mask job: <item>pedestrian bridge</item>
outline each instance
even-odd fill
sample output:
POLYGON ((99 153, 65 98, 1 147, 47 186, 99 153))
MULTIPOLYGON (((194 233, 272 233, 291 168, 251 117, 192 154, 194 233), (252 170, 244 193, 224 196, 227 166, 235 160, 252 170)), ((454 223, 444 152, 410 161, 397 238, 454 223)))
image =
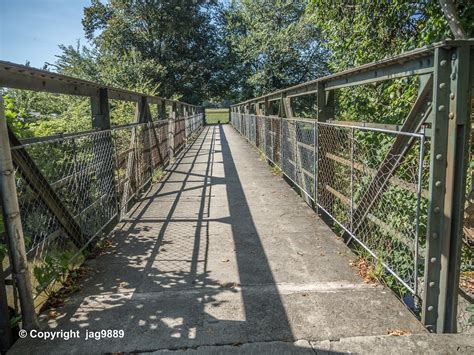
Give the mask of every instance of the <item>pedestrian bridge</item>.
MULTIPOLYGON (((231 107, 231 124, 206 125, 201 107, 145 96, 57 75, 3 63, 1 86, 90 96, 94 131, 37 139, 19 139, 2 121, 3 143, 8 142, 15 174, 7 174, 16 184, 4 178, 3 203, 8 231, 13 230, 10 247, 18 251, 5 266, 7 296, 11 284, 18 290, 24 328, 71 332, 79 337, 47 341, 29 336, 16 342, 10 353, 81 353, 173 351, 274 353, 406 350, 410 352, 444 349, 448 352, 473 350, 472 339, 461 335, 429 335, 430 331, 448 331, 454 305, 446 300, 451 290, 445 273, 459 271, 459 263, 449 264, 449 252, 437 246, 439 234, 433 238, 440 219, 429 217, 440 213, 438 200, 453 207, 458 193, 454 185, 466 170, 445 161, 463 163, 463 152, 450 150, 449 141, 455 136, 459 146, 468 131, 461 121, 443 119, 451 113, 468 116, 470 110, 460 108, 472 83, 462 77, 448 83, 460 105, 451 104, 439 82, 468 59, 471 41, 443 43, 257 98, 231 107), (332 93, 337 89, 416 75, 418 95, 402 126, 336 121, 332 93), (107 102, 112 99, 136 101, 136 124, 111 127, 107 102), (317 95, 318 120, 296 118, 295 97, 317 95), (76 274, 77 290, 52 310, 45 307, 45 298, 55 293, 76 274), (449 66, 440 63, 454 52, 458 55, 449 66), (154 118, 149 106, 157 104, 158 117, 154 118), (436 189, 441 184, 448 186, 440 196, 436 189), (441 255, 450 268, 440 268, 441 255), (101 239, 99 252, 90 247, 101 239), (102 341, 85 339, 102 335, 102 341), (38 324, 35 316, 42 305, 38 324), (377 279, 390 283, 383 286, 377 279)), ((452 232, 451 253, 461 237, 452 232)), ((452 214, 448 223, 459 223, 461 216, 452 214)), ((8 168, 8 156, 4 157, 2 169, 8 168)))

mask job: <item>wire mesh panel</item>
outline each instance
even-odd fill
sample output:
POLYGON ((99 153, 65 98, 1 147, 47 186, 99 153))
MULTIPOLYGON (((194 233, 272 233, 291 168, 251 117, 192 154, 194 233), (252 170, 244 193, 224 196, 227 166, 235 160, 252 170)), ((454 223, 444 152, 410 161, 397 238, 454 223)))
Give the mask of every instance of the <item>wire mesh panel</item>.
POLYGON ((186 133, 185 128, 185 118, 183 117, 178 117, 174 122, 175 126, 174 135, 175 133, 174 142, 174 150, 176 153, 180 151, 184 146, 186 137, 185 136, 186 133))
POLYGON ((296 125, 294 121, 286 120, 282 120, 282 132, 281 153, 282 157, 281 162, 281 167, 283 172, 290 180, 295 181, 297 180, 296 165, 296 151, 295 147, 296 135, 296 125))
POLYGON ((273 118, 264 116, 263 119, 264 134, 265 148, 264 152, 266 156, 269 160, 273 161, 274 152, 274 133, 272 130, 272 119, 273 118))
POLYGON ((257 142, 256 139, 256 116, 254 115, 249 115, 248 122, 248 138, 252 144, 253 142, 254 146, 257 142))
POLYGON ((102 131, 34 143, 12 148, 12 154, 23 155, 22 165, 17 169, 16 180, 27 255, 32 264, 37 283, 36 289, 39 293, 49 284, 64 265, 94 237, 100 233, 117 214, 117 203, 115 189, 115 155, 110 131, 102 131), (61 209, 60 216, 52 211, 61 209))
POLYGON ((422 189, 421 181, 424 137, 418 136, 409 137, 412 141, 404 153, 394 153, 391 149, 397 140, 407 137, 402 133, 393 134, 385 132, 354 129, 353 134, 353 202, 352 233, 362 245, 382 260, 389 272, 407 287, 412 293, 419 293, 419 279, 423 274, 424 236, 426 232, 427 203, 423 195, 427 198, 428 192, 422 189))
POLYGON ((335 126, 321 123, 318 126, 318 187, 317 204, 322 208, 330 215, 335 217, 340 224, 349 230, 351 229, 351 199, 352 193, 351 189, 352 173, 351 163, 352 157, 352 128, 335 126))
POLYGON ((296 183, 309 198, 313 200, 315 193, 314 189, 315 183, 314 179, 316 170, 315 151, 315 122, 299 120, 294 122, 294 141, 296 172, 296 183))
MULTIPOLYGON (((40 142, 21 147, 16 147, 12 149, 24 149, 44 177, 45 181, 50 185, 61 200, 63 204, 78 222, 87 235, 95 235, 100 229, 116 212, 116 204, 114 170, 115 166, 115 156, 110 131, 105 131, 56 140, 40 142)), ((26 187, 26 182, 19 173, 18 176, 19 195, 26 187)), ((22 208, 32 209, 30 195, 30 199, 22 199, 22 208)), ((31 218, 31 212, 23 214, 25 219, 31 218)))

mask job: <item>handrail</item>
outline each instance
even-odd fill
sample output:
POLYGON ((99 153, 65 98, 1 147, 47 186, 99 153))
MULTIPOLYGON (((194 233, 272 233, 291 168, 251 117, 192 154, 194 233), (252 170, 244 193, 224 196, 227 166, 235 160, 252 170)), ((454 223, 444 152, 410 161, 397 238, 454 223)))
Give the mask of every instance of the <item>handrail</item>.
POLYGON ((324 90, 332 90, 343 87, 364 84, 376 81, 398 78, 411 75, 431 73, 434 70, 432 56, 436 48, 449 48, 466 44, 474 45, 474 39, 467 40, 446 40, 428 45, 394 56, 377 61, 352 68, 346 70, 282 89, 232 105, 230 107, 236 107, 245 105, 262 103, 266 100, 271 101, 279 100, 282 97, 293 97, 314 94, 318 92, 318 84, 325 84, 324 90), (396 67, 392 72, 382 70, 389 67, 396 67), (356 78, 349 80, 349 78, 357 75, 361 76, 366 75, 366 77, 356 78))
POLYGON ((38 91, 59 94, 75 95, 80 96, 98 97, 101 89, 107 89, 109 99, 128 101, 139 101, 145 96, 149 103, 164 103, 168 105, 177 104, 199 109, 201 106, 189 104, 181 101, 154 96, 114 87, 49 71, 39 69, 6 61, 0 61, 0 87, 38 91))

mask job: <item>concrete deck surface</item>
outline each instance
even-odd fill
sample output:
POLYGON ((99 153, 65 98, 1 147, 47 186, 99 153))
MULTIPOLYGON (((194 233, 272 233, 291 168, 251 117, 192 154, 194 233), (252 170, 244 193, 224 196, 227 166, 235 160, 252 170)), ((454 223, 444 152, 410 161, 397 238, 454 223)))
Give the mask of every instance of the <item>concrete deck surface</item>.
MULTIPOLYGON (((389 289, 365 284, 350 263, 356 257, 281 178, 272 174, 266 162, 260 160, 254 149, 230 126, 205 126, 201 135, 170 170, 163 182, 154 187, 120 228, 114 231, 111 238, 113 244, 105 254, 87 262, 90 271, 80 290, 58 310, 59 316, 50 319, 43 315, 44 328, 54 330, 80 330, 81 339, 47 341, 28 338, 16 343, 10 353, 67 353, 144 352, 179 349, 214 349, 215 353, 232 351, 282 353, 313 352, 314 344, 328 344, 345 338, 385 336, 388 329, 403 329, 411 333, 427 336, 424 328, 389 289), (123 339, 85 340, 85 330, 122 329, 125 334, 123 339)), ((334 350, 347 351, 347 347, 334 350)))

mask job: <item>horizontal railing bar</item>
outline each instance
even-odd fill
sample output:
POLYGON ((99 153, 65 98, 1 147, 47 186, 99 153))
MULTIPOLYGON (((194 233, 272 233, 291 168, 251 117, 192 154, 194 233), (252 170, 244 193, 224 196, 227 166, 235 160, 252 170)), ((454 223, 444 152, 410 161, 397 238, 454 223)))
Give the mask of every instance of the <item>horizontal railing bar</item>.
POLYGON ((358 127, 356 128, 363 127, 374 128, 390 130, 397 132, 400 132, 402 128, 402 125, 390 124, 378 123, 364 122, 350 121, 328 120, 327 123, 332 123, 341 124, 353 127, 358 127))
MULTIPOLYGON (((462 45, 468 43, 472 44, 474 42, 471 38, 470 40, 446 40, 409 51, 389 58, 348 69, 344 71, 326 76, 310 81, 283 89, 275 91, 271 93, 247 100, 231 106, 236 107, 255 103, 267 100, 271 101, 296 94, 299 96, 306 94, 301 90, 305 90, 310 94, 317 92, 319 82, 323 83, 326 90, 331 90, 345 86, 362 84, 379 76, 376 71, 383 68, 392 67, 400 67, 414 65, 416 67, 408 67, 407 71, 403 72, 401 67, 399 71, 401 74, 391 74, 382 79, 392 79, 404 74, 404 76, 421 74, 432 71, 434 50, 441 47, 448 48, 462 45), (351 84, 345 82, 346 78, 352 77, 353 78, 360 77, 370 72, 374 73, 375 77, 370 79, 368 78, 363 78, 351 84), (420 58, 428 60, 421 64, 421 68, 416 69, 417 61, 419 62, 420 58)), ((378 80, 383 80, 379 77, 378 80)))
POLYGON ((331 122, 319 122, 318 120, 317 124, 320 125, 331 126, 335 127, 348 128, 354 128, 359 130, 386 133, 394 135, 402 135, 420 138, 424 136, 424 134, 422 133, 411 132, 401 131, 395 131, 386 129, 369 127, 359 126, 361 127, 355 127, 348 125, 342 124, 338 124, 331 122))
POLYGON ((100 89, 107 89, 109 99, 129 101, 139 101, 145 96, 150 103, 157 103, 164 102, 169 105, 178 104, 188 107, 202 107, 196 105, 188 104, 180 101, 163 98, 158 96, 154 96, 117 88, 86 80, 76 78, 44 70, 5 61, 0 61, 0 87, 47 92, 61 94, 81 96, 98 97, 100 89))
POLYGON ((72 133, 59 134, 50 136, 36 137, 21 139, 21 145, 11 147, 12 150, 20 149, 34 145, 44 143, 51 143, 58 142, 62 140, 70 140, 98 134, 102 134, 108 132, 112 132, 140 126, 149 126, 156 127, 163 126, 168 124, 168 120, 162 120, 158 121, 142 123, 132 123, 114 126, 109 129, 96 129, 72 133))

